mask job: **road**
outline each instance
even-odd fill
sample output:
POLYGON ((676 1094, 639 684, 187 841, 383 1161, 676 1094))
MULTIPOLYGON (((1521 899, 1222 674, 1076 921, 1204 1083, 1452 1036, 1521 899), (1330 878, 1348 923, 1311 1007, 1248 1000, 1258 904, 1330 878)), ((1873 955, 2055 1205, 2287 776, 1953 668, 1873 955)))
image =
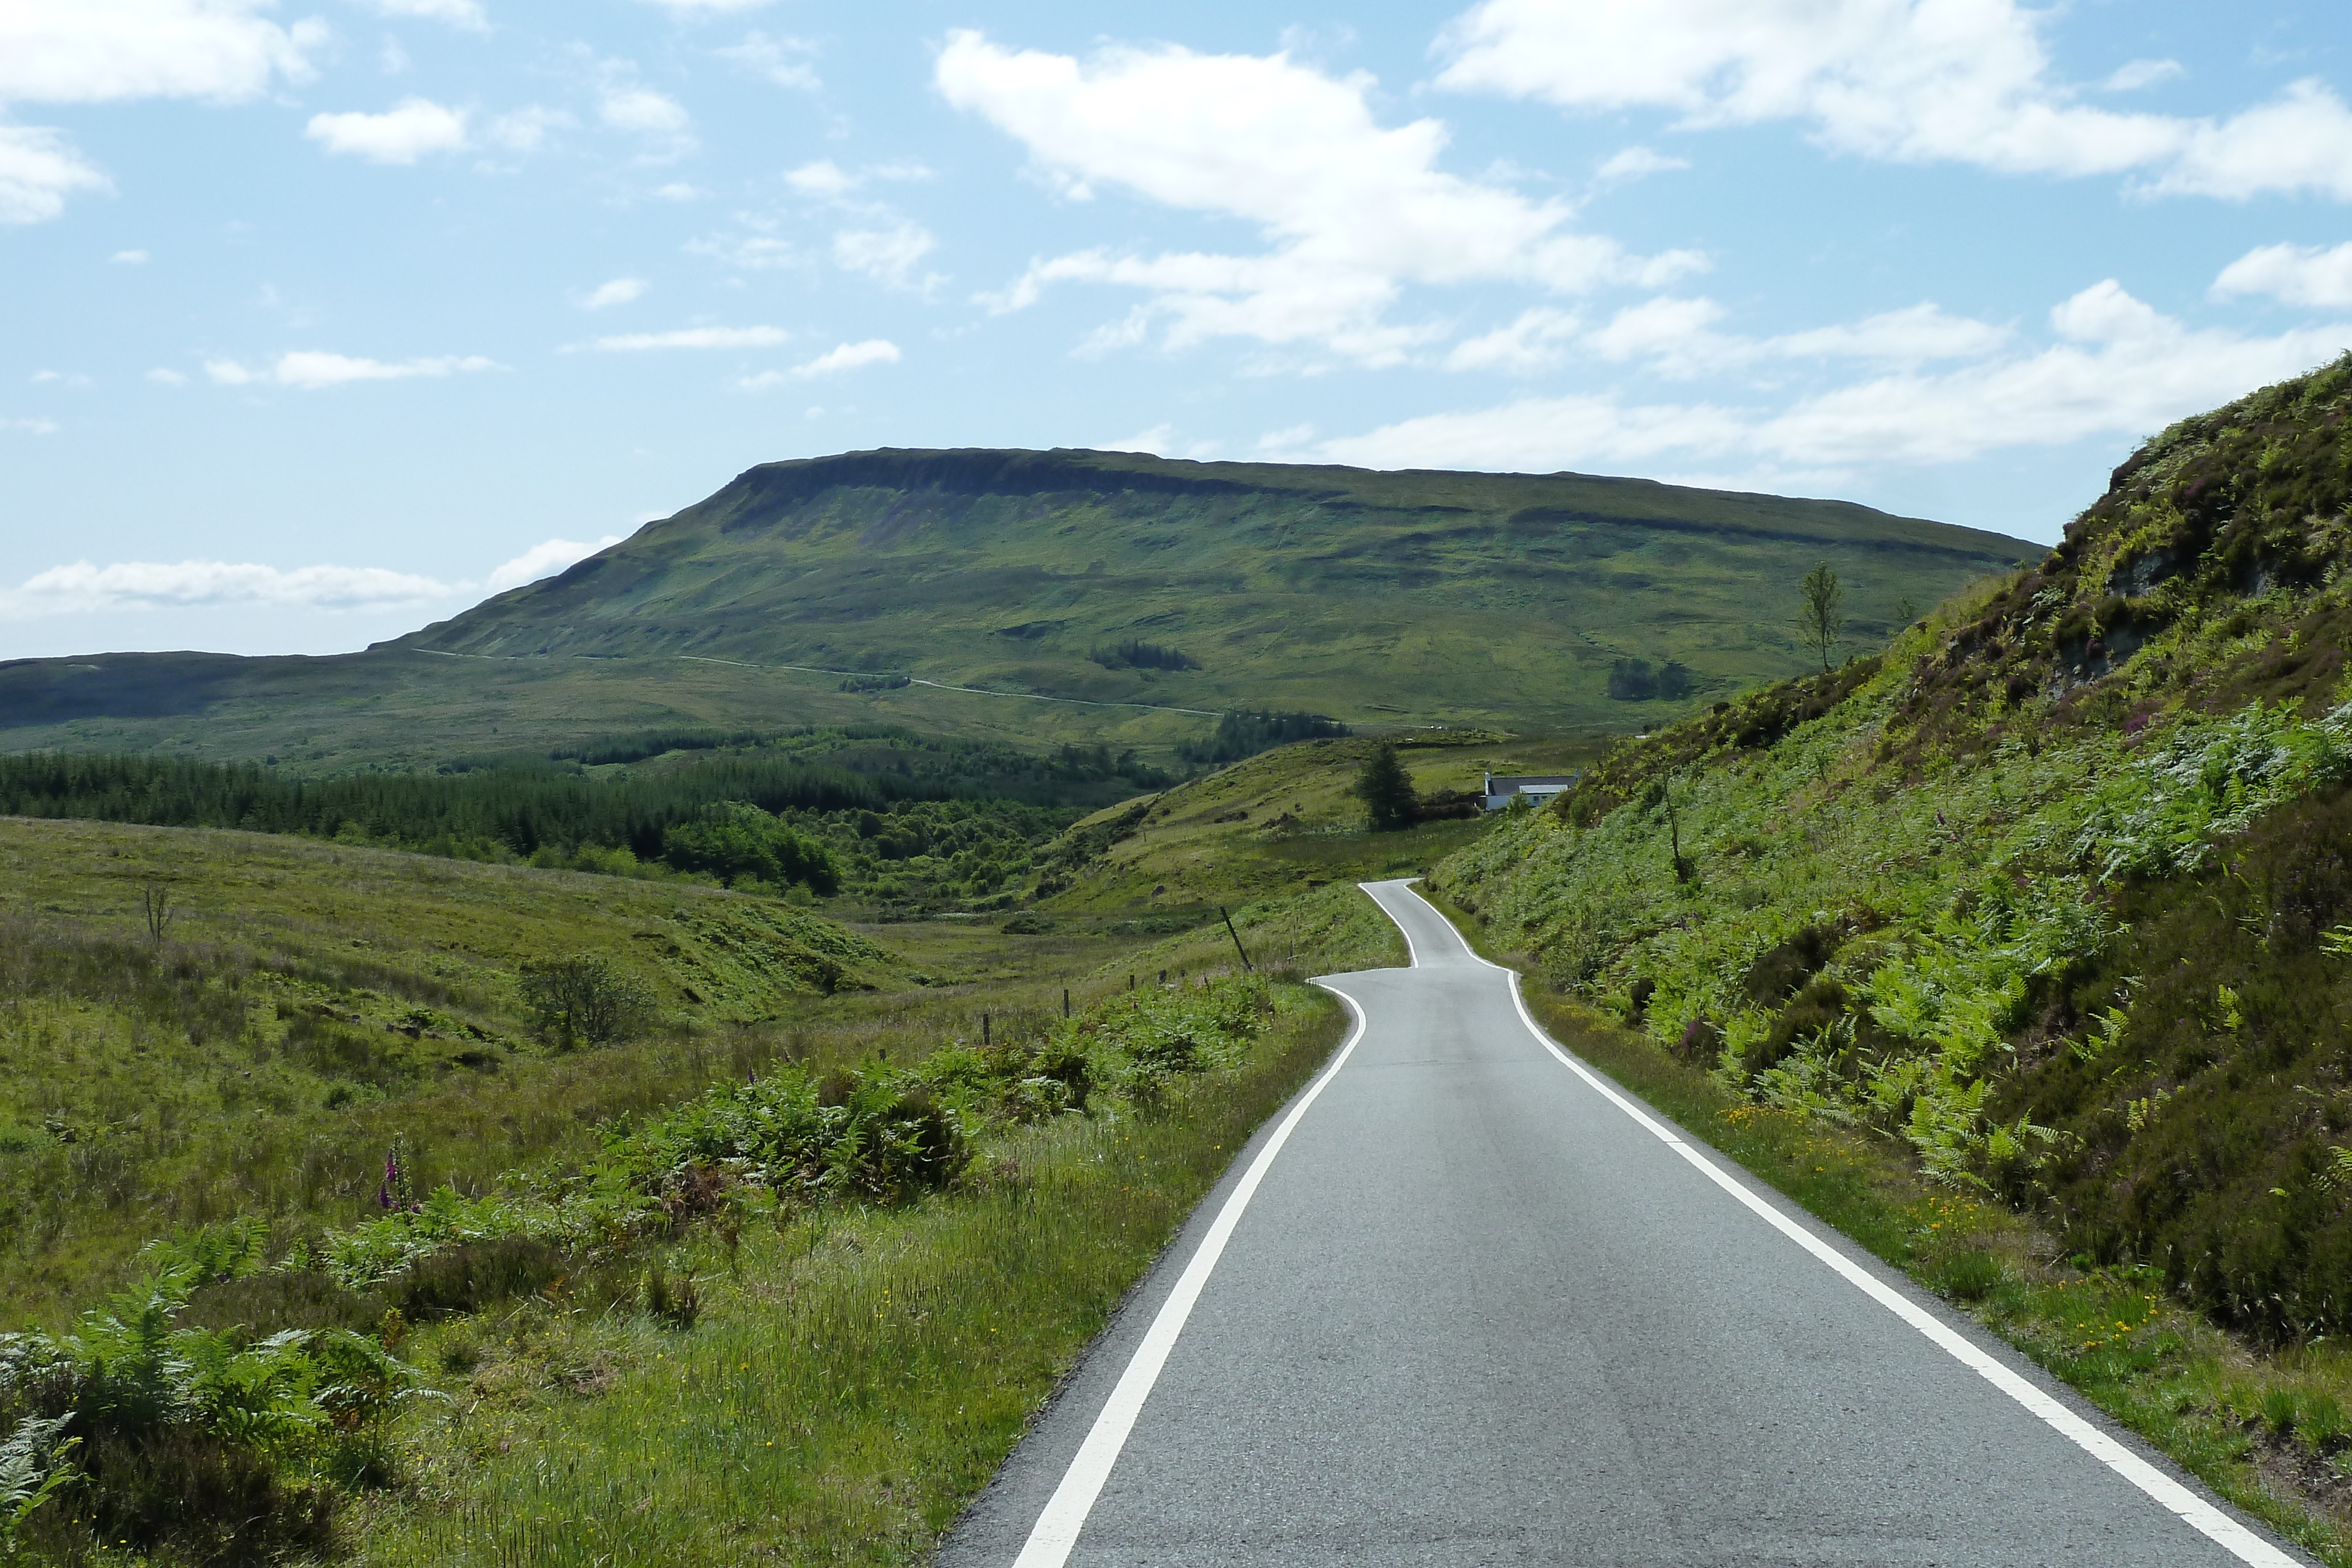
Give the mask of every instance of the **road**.
POLYGON ((2302 1563, 1981 1332, 1674 1131, 1538 1036, 1507 972, 1484 963, 1404 882, 1367 886, 1409 936, 1415 967, 1328 977, 1360 1020, 1333 1065, 1244 1151, 942 1551, 943 1568, 1261 1564, 1927 1564, 2209 1565, 2302 1563))

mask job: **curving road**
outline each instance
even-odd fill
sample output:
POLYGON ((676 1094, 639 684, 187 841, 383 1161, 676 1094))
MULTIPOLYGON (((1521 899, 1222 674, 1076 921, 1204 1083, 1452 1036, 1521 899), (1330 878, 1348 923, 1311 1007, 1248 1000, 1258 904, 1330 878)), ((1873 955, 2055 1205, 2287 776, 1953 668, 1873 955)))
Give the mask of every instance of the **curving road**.
POLYGON ((1515 976, 1483 962, 1405 882, 1366 886, 1408 936, 1415 966, 1327 978, 1359 1020, 1334 1063, 1251 1144, 942 1550, 946 1568, 1262 1564, 1862 1564, 2275 1565, 2302 1563, 1987 1336, 1702 1151, 1540 1036, 1517 1002, 1515 976))

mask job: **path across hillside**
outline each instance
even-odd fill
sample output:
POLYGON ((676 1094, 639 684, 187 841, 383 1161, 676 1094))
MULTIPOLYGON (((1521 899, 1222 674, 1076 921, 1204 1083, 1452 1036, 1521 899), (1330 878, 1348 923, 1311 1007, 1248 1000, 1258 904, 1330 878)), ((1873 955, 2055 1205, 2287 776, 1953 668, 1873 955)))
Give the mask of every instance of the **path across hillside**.
POLYGON ((1991 1340, 1570 1062, 1526 1019, 1509 973, 1484 963, 1404 882, 1367 888, 1409 936, 1415 967, 1330 977, 1360 1026, 1328 1071, 1254 1141, 946 1547, 944 1568, 1260 1564, 2065 1564, 2069 1566, 2300 1563, 1991 1340))

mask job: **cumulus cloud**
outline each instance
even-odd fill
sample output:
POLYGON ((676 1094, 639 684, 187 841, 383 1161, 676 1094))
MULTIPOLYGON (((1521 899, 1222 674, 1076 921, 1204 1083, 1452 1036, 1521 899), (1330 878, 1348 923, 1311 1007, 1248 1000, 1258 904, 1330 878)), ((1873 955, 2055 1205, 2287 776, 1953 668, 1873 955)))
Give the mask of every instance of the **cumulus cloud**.
POLYGON ((683 247, 687 254, 706 257, 731 268, 741 270, 770 270, 804 265, 807 259, 793 243, 769 234, 723 236, 688 241, 683 247))
POLYGON ((285 27, 257 13, 269 9, 265 0, 18 0, 0 7, 0 102, 100 103, 153 98, 186 98, 221 101, 249 99, 268 90, 278 79, 304 80, 311 74, 308 53, 327 39, 325 24, 310 19, 285 27))
POLYGON ((452 586, 426 577, 383 569, 319 566, 283 570, 261 564, 196 560, 176 562, 122 562, 100 566, 85 560, 39 572, 5 598, 5 608, 16 616, 82 612, 260 604, 270 608, 361 611, 419 604, 452 597, 452 586))
POLYGON ((487 30, 488 21, 478 0, 368 0, 371 8, 380 15, 394 17, 412 17, 442 21, 467 30, 487 30))
POLYGON ((594 311, 633 302, 646 293, 649 286, 646 280, 634 277, 615 277, 593 289, 575 297, 574 304, 583 310, 594 311))
POLYGON ((410 98, 385 113, 321 113, 312 116, 306 127, 306 137, 321 144, 330 153, 355 155, 385 164, 414 164, 422 155, 462 151, 467 146, 467 112, 419 98, 410 98))
POLYGON ((1660 297, 1622 308, 1583 340, 1583 346, 1599 360, 1619 363, 1640 361, 1654 373, 1682 379, 1718 376, 1727 371, 1772 361, 1853 360, 1904 364, 1980 357, 1999 350, 2011 336, 2004 328, 1948 314, 1931 302, 1875 315, 1857 322, 1763 338, 1717 331, 1717 325, 1727 314, 1718 303, 1706 298, 1660 297))
POLYGON ((494 570, 482 585, 488 592, 501 592, 560 572, 589 556, 622 541, 622 535, 608 535, 590 544, 561 538, 550 538, 494 570))
POLYGON ((1447 354, 1445 368, 1455 371, 1498 371, 1513 374, 1530 374, 1555 368, 1564 361, 1568 346, 1580 329, 1579 319, 1571 313, 1549 307, 1536 307, 1522 313, 1515 321, 1484 335, 1460 342, 1447 354))
POLYGON ((44 436, 56 434, 60 427, 53 422, 37 418, 0 418, 0 430, 44 436))
MULTIPOLYGON (((2352 347, 2352 322, 2301 329, 2269 337, 2188 328, 2105 280, 2057 305, 2049 315, 2054 343, 1990 354, 1946 371, 1898 369, 1769 410, 1717 402, 1632 403, 1612 395, 1530 397, 1491 408, 1427 415, 1317 444, 1311 456, 1373 465, 1532 470, 1732 462, 1844 476, 1864 466, 1956 463, 2009 448, 2062 445, 2091 436, 2142 434, 2264 383, 2296 374, 2352 347)), ((1898 313, 1848 329, 1858 345, 1925 334, 1931 343, 1960 336, 1923 315, 1898 313)))
POLYGON ((714 51, 719 56, 776 84, 799 90, 814 91, 823 86, 813 63, 817 48, 813 40, 789 36, 772 37, 756 30, 747 34, 740 44, 714 51))
POLYGON ((670 350, 734 350, 776 347, 790 341, 792 334, 785 329, 765 325, 741 328, 703 327, 662 331, 614 335, 598 338, 584 345, 566 346, 598 351, 629 352, 670 350))
POLYGON ((229 358, 208 361, 204 368, 214 383, 225 386, 272 385, 311 391, 364 382, 432 378, 499 369, 495 361, 478 356, 425 357, 394 362, 320 351, 295 351, 283 354, 272 364, 254 368, 229 358))
POLYGON ((1283 56, 1202 56, 1180 47, 1108 47, 1090 58, 1003 48, 974 31, 951 32, 935 64, 935 85, 950 104, 978 114, 1024 144, 1036 171, 1068 201, 1090 200, 1097 187, 1123 189, 1173 208, 1239 219, 1258 227, 1267 247, 1257 255, 1122 255, 1102 248, 1043 259, 987 303, 999 311, 1023 308, 1056 283, 1085 282, 1141 290, 1165 345, 1175 349, 1225 336, 1312 348, 1370 364, 1394 363, 1441 329, 1388 320, 1406 285, 1512 282, 1568 293, 1617 281, 1659 286, 1702 265, 1691 253, 1637 258, 1610 239, 1570 232, 1569 207, 1442 172, 1446 128, 1428 118, 1392 130, 1377 122, 1369 77, 1332 78, 1283 56))
POLYGON ((488 144, 508 152, 521 154, 532 153, 544 145, 552 131, 577 124, 570 114, 533 104, 494 118, 487 127, 483 138, 488 144))
POLYGON ((688 113, 679 103, 658 91, 639 86, 612 87, 600 97, 599 114, 604 122, 615 129, 642 134, 675 136, 684 131, 689 123, 688 113))
POLYGON ((2139 90, 2184 75, 2185 68, 2177 60, 2167 58, 2145 58, 2128 62, 2113 72, 2101 85, 2105 91, 2126 92, 2139 90))
MULTIPOLYGON (((2005 172, 2074 176, 2138 172, 2153 192, 2243 198, 2259 193, 2309 191, 2352 201, 2352 112, 2322 83, 2299 82, 2275 101, 2217 120, 2128 113, 2084 105, 2054 74, 2041 33, 2048 16, 2009 0, 1656 0, 1639 6, 1559 4, 1556 0, 1482 0, 1451 26, 1439 46, 1450 60, 1438 78, 1441 86, 1536 99, 1593 113, 1647 108, 1674 111, 1687 129, 1798 120, 1833 152, 1903 162, 1954 162, 2005 172)), ((2162 80, 2164 62, 2135 62, 2109 79, 2118 89, 2162 80)))
POLYGON ((844 231, 835 235, 833 249, 835 263, 844 270, 859 273, 892 287, 919 288, 937 281, 936 277, 918 278, 914 269, 935 246, 935 237, 919 225, 902 220, 887 228, 844 231))
POLYGON ((855 343, 845 342, 789 371, 763 372, 740 379, 737 385, 744 391, 763 391, 793 382, 805 381, 877 364, 897 363, 902 359, 901 350, 891 341, 876 339, 855 343))
POLYGON ((2330 249, 2282 244, 2256 248, 2226 267, 2214 282, 2212 292, 2219 297, 2251 295, 2269 296, 2290 305, 2327 308, 2352 307, 2352 242, 2330 249))
MULTIPOLYGON (((0 103, 95 104, 153 98, 184 98, 223 102, 250 99, 281 80, 304 81, 312 72, 307 54, 327 38, 325 24, 310 19, 285 27, 258 15, 266 0, 15 0, 0 5, 0 103)), ((108 181, 54 130, 0 125, 0 224, 37 223, 56 217, 75 191, 108 189, 108 181)))
POLYGON ((548 539, 494 569, 483 580, 448 580, 382 568, 320 565, 287 569, 263 564, 193 559, 177 562, 118 562, 101 566, 84 560, 38 572, 13 591, 0 591, 0 617, 17 619, 68 613, 258 606, 279 610, 338 612, 368 612, 428 605, 507 591, 559 572, 596 551, 620 542, 621 535, 608 535, 592 544, 560 538, 548 539))
POLYGON ((81 158, 58 131, 45 128, 0 126, 0 224, 31 224, 55 219, 62 211, 68 195, 76 190, 102 190, 111 188, 105 176, 81 158))
POLYGON ((158 367, 146 371, 146 379, 152 382, 160 385, 176 387, 186 384, 188 378, 182 372, 167 368, 158 367))
POLYGON ((1624 148, 1602 162, 1595 171, 1596 182, 1604 186, 1615 186, 1632 183, 1654 174, 1688 169, 1691 165, 1686 159, 1660 153, 1646 146, 1635 145, 1624 148))
POLYGON ((113 265, 143 266, 151 260, 151 255, 145 250, 134 249, 115 252, 109 259, 113 265))

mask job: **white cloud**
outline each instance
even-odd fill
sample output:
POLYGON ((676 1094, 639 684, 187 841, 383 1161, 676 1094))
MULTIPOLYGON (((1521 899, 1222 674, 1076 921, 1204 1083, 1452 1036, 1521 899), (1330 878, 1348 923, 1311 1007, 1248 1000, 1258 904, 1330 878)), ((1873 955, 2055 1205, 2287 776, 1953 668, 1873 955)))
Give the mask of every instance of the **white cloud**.
POLYGON ((2184 75, 2186 69, 2178 60, 2146 58, 2132 61, 2116 69, 2101 85, 2105 91, 2126 92, 2139 90, 2184 75))
POLYGON ((488 22, 478 0, 368 0, 371 8, 380 15, 394 17, 412 17, 442 21, 461 28, 478 31, 487 29, 488 22))
POLYGON ((56 434, 60 427, 53 422, 45 419, 32 418, 0 418, 0 431, 10 431, 44 436, 56 434))
POLYGON ((2328 308, 2352 307, 2352 242, 2328 249, 2284 244, 2257 247, 2222 269, 2211 288, 2216 296, 2266 295, 2291 305, 2328 308))
MULTIPOLYGON (((1879 465, 1921 465, 1963 461, 2004 449, 2061 445, 2095 435, 2138 435, 2260 385, 2292 376, 2352 348, 2352 322, 2299 329, 2268 338, 2189 328, 2150 308, 2108 279, 2054 307, 2049 319, 2060 342, 1981 360, 1939 374, 1906 369, 1801 399, 1780 410, 1734 407, 1719 402, 1631 404, 1607 394, 1527 399, 1496 407, 1423 416, 1316 445, 1311 455, 1325 460, 1380 465, 1534 470, 1740 461, 1822 478, 1879 465)), ((1897 339, 1920 329, 1917 320, 1852 329, 1858 340, 1897 339)))
MULTIPOLYGON (((225 102, 250 99, 281 80, 301 81, 312 74, 307 55, 328 37, 324 23, 310 19, 287 27, 255 15, 268 0, 7 0, 0 5, 0 103, 93 104, 153 98, 189 98, 225 102)), ((0 125, 0 224, 40 223, 58 216, 71 192, 109 189, 106 179, 53 130, 0 125)))
POLYGON ((1257 226, 1269 248, 1258 255, 1176 254, 1124 256, 1101 248, 1041 260, 989 305, 1017 310, 1055 282, 1084 281, 1143 290, 1171 349, 1228 336, 1322 349, 1369 364, 1394 363, 1441 329, 1387 321, 1406 284, 1521 283, 1568 293, 1614 281, 1658 286, 1702 264, 1689 252, 1638 259, 1607 238, 1568 232, 1569 207, 1444 172, 1436 165, 1448 134, 1434 119, 1386 129, 1373 116, 1370 77, 1332 78, 1282 57, 1206 56, 1181 48, 1108 47, 1088 60, 1035 51, 1008 52, 974 32, 955 31, 937 58, 934 82, 951 105, 976 112, 1025 145, 1034 166, 1068 201, 1090 200, 1097 186, 1119 187, 1171 207, 1240 219, 1257 226))
POLYGON ((763 391, 793 382, 804 381, 873 365, 899 362, 903 357, 900 349, 887 340, 870 340, 855 343, 844 343, 787 371, 769 371, 739 379, 738 385, 742 391, 763 391))
POLYGON ((616 533, 590 543, 551 538, 497 567, 483 580, 452 580, 384 569, 320 565, 286 570, 264 564, 199 560, 96 564, 86 560, 40 572, 12 591, 0 591, 0 620, 100 612, 250 606, 320 612, 369 612, 426 605, 499 592, 558 573, 590 555, 622 541, 616 533))
POLYGON ((1161 423, 1134 434, 1100 444, 1095 450, 1116 452, 1129 452, 1158 455, 1163 455, 1173 444, 1175 432, 1171 423, 1161 423))
POLYGON ((1318 428, 1309 422, 1296 425, 1265 433, 1255 443, 1255 450, 1263 455, 1286 454, 1302 447, 1314 439, 1318 428))
POLYGON ((791 332, 767 325, 744 328, 704 327, 654 332, 616 335, 599 338, 582 347, 599 351, 639 351, 680 349, 743 349, 776 347, 791 340, 791 332))
POLYGON ((1634 145, 1622 149, 1601 162, 1596 170, 1596 181, 1606 187, 1629 183, 1654 174, 1687 169, 1691 166, 1688 160, 1660 153, 1645 146, 1634 145))
POLYGON ((916 279, 914 267, 935 247, 935 239, 926 228, 902 220, 887 229, 843 231, 835 235, 833 249, 835 264, 845 270, 862 274, 890 287, 904 288, 925 287, 940 280, 935 277, 916 279))
POLYGON ((363 611, 426 603, 452 597, 458 590, 433 579, 383 569, 319 566, 285 570, 260 564, 190 560, 176 563, 123 562, 100 567, 86 560, 44 571, 26 580, 16 592, 0 596, 0 612, 15 617, 108 611, 254 605, 280 609, 363 611))
POLYGON ((679 103, 656 90, 638 86, 614 86, 604 91, 599 104, 599 116, 609 127, 632 132, 649 135, 677 136, 686 131, 690 118, 679 103))
POLYGON ((463 151, 467 145, 467 112, 418 98, 410 98, 385 113, 321 113, 312 116, 306 127, 306 137, 320 143, 330 153, 356 155, 380 163, 406 165, 429 153, 463 151))
POLYGON ((311 391, 363 382, 445 377, 453 374, 500 369, 493 361, 478 356, 426 357, 390 362, 323 351, 294 351, 282 354, 274 364, 252 369, 235 360, 209 360, 204 368, 214 383, 225 386, 273 385, 311 391))
POLYGON ((62 212, 67 195, 77 190, 105 190, 111 186, 99 171, 85 162, 56 131, 34 127, 0 126, 0 224, 32 224, 54 219, 62 212))
POLYGON ((268 7, 264 0, 14 0, 0 7, 0 102, 96 103, 153 98, 188 98, 225 101, 248 99, 267 91, 278 78, 300 81, 311 74, 307 54, 327 39, 325 24, 310 19, 286 28, 257 14, 268 7))
POLYGON ((633 302, 646 293, 649 286, 644 279, 632 277, 616 277, 583 295, 575 297, 574 303, 581 309, 593 311, 633 302))
POLYGON ((501 592, 560 572, 589 556, 622 541, 622 535, 608 535, 591 544, 559 538, 549 539, 495 569, 482 586, 490 593, 501 592))
POLYGON ((1515 321, 1485 335, 1460 342, 1448 353, 1444 368, 1454 371, 1499 371, 1513 374, 1530 374, 1553 368, 1565 361, 1567 345, 1580 329, 1578 318, 1571 313, 1549 307, 1536 307, 1522 313, 1515 321))
POLYGON ((720 15, 743 12, 760 8, 769 4, 772 0, 646 0, 675 15, 688 16, 720 15))
POLYGON ((689 241, 683 248, 687 254, 702 256, 740 270, 771 270, 803 265, 807 259, 792 242, 768 235, 751 235, 689 241))
POLYGON ((111 263, 120 265, 139 266, 147 264, 151 259, 150 253, 144 250, 132 249, 116 252, 109 258, 111 263))
POLYGON ((171 369, 159 367, 146 371, 146 379, 156 384, 174 387, 184 385, 189 378, 181 372, 171 369))
POLYGON ((1982 357, 2001 348, 2011 336, 2004 328, 1947 314, 1931 302, 1875 315, 1857 322, 1759 338, 1716 330, 1727 312, 1712 298, 1660 297, 1618 310, 1607 323, 1583 340, 1583 346, 1600 360, 1619 363, 1641 361, 1654 373, 1682 379, 1722 376, 1726 371, 1771 361, 1858 360, 1899 365, 1982 357))
MULTIPOLYGON (((1440 45, 1451 57, 1439 84, 1537 99, 1591 112, 1654 107, 1679 114, 1685 128, 1738 126, 1790 119, 1810 125, 1820 142, 1836 152, 1899 162, 1957 162, 2006 172, 2075 176, 2140 172, 2153 192, 2231 196, 2309 190, 2352 201, 2352 112, 2320 82, 2299 82, 2275 101, 2220 120, 2126 113, 2082 105, 2054 75, 2040 32, 2051 12, 2024 10, 2015 0, 1650 0, 1642 5, 1563 5, 1557 0, 1482 0, 1451 26, 1440 45)), ((2137 86, 2160 78, 2158 62, 2138 62, 2137 86)), ((2133 84, 2134 66, 2110 80, 2133 84)))
POLYGON ((576 122, 570 114, 533 104, 496 117, 486 129, 485 140, 492 145, 515 153, 531 153, 542 147, 552 131, 572 127, 576 122))
POLYGON ((698 199, 704 193, 696 187, 685 182, 672 182, 656 188, 653 193, 656 198, 676 203, 684 203, 698 199))
POLYGON ((817 90, 823 86, 812 61, 818 50, 813 40, 789 36, 771 37, 758 30, 749 33, 740 44, 715 51, 720 57, 729 59, 780 86, 808 91, 817 90))
POLYGON ((802 194, 828 199, 839 198, 854 190, 862 182, 828 159, 813 162, 787 172, 784 177, 787 184, 802 194))

